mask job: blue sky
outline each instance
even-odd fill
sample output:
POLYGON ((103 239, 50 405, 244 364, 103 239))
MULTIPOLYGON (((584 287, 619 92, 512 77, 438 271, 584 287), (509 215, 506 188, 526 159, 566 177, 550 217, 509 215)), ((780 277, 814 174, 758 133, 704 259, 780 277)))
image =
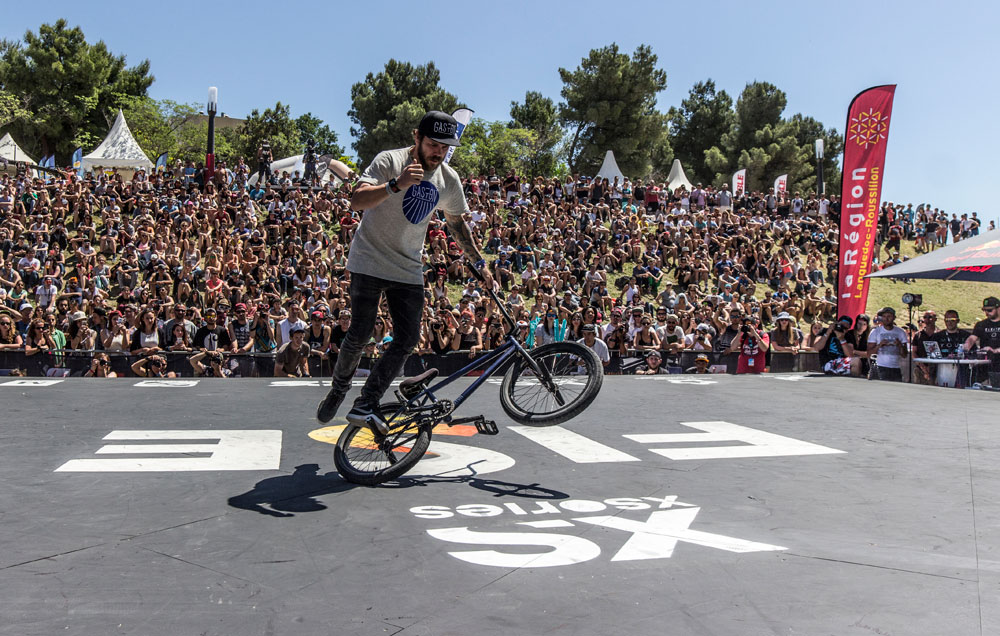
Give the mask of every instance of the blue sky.
POLYGON ((771 81, 788 94, 787 116, 801 111, 843 132, 848 103, 861 89, 878 84, 898 83, 890 131, 883 197, 898 202, 929 202, 951 212, 977 212, 986 219, 999 218, 1000 205, 986 198, 1000 169, 1000 129, 994 116, 1000 95, 993 63, 1000 58, 1000 41, 990 33, 1000 18, 1000 4, 993 2, 732 2, 538 2, 471 3, 464 14, 453 4, 388 2, 377 3, 269 2, 158 3, 82 3, 78 2, 8 3, 0 29, 0 38, 20 39, 27 30, 62 17, 82 27, 89 41, 104 40, 112 51, 125 54, 131 64, 148 57, 156 79, 150 95, 185 102, 204 102, 209 85, 219 86, 220 110, 237 117, 280 101, 291 105, 293 116, 309 111, 331 124, 345 147, 350 147, 350 87, 393 57, 415 63, 435 62, 441 72, 441 84, 486 119, 507 119, 511 100, 522 100, 526 90, 535 90, 559 101, 559 67, 575 68, 590 50, 615 42, 628 53, 643 43, 651 45, 668 77, 668 87, 658 98, 662 111, 680 103, 695 82, 709 78, 735 98, 749 80, 771 81))

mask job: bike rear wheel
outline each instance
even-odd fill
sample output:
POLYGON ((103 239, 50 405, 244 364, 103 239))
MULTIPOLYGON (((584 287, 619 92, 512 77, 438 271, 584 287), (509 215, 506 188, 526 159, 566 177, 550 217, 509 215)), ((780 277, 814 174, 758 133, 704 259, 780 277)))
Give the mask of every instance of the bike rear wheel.
POLYGON ((501 406, 509 417, 521 424, 533 426, 544 426, 557 424, 573 418, 593 402, 599 392, 603 382, 603 365, 595 353, 583 345, 573 342, 559 342, 540 346, 528 353, 538 368, 537 372, 528 361, 518 355, 501 382, 501 406))
POLYGON ((404 413, 390 420, 403 405, 399 402, 380 404, 380 412, 391 428, 386 436, 377 435, 365 426, 349 424, 339 437, 334 453, 334 461, 340 475, 348 481, 361 485, 374 486, 402 476, 420 460, 429 446, 431 435, 430 426, 422 427, 412 415, 404 413))

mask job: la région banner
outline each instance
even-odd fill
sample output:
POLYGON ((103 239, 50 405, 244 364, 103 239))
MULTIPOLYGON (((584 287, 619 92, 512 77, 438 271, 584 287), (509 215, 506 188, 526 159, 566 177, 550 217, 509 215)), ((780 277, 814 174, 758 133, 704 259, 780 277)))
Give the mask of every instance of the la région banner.
POLYGON ((848 315, 853 319, 865 311, 869 286, 867 276, 871 271, 875 252, 887 142, 895 85, 884 85, 868 89, 858 94, 851 103, 847 119, 842 180, 839 260, 838 265, 838 316, 848 315))

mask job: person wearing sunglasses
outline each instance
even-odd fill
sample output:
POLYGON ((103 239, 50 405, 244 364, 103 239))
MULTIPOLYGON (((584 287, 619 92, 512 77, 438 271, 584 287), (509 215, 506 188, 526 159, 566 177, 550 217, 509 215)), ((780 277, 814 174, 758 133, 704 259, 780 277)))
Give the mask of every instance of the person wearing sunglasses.
POLYGON ((0 317, 0 351, 20 349, 24 347, 23 339, 16 329, 14 321, 9 314, 2 314, 0 317))
POLYGON ((979 352, 986 352, 990 360, 989 371, 991 375, 1000 373, 1000 299, 993 297, 987 297, 983 302, 982 309, 986 315, 985 319, 976 323, 971 334, 963 345, 966 352, 971 351, 973 347, 978 347, 979 352))

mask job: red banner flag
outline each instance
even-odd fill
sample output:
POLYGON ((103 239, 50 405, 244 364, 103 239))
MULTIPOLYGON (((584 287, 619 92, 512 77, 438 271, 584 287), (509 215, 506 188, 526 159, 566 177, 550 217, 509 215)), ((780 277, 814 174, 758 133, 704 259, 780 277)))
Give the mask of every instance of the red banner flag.
POLYGON ((885 85, 871 88, 859 93, 850 104, 846 127, 842 185, 838 272, 838 316, 847 315, 853 319, 859 314, 864 313, 867 301, 869 282, 865 276, 871 272, 877 234, 889 123, 896 85, 885 85))

